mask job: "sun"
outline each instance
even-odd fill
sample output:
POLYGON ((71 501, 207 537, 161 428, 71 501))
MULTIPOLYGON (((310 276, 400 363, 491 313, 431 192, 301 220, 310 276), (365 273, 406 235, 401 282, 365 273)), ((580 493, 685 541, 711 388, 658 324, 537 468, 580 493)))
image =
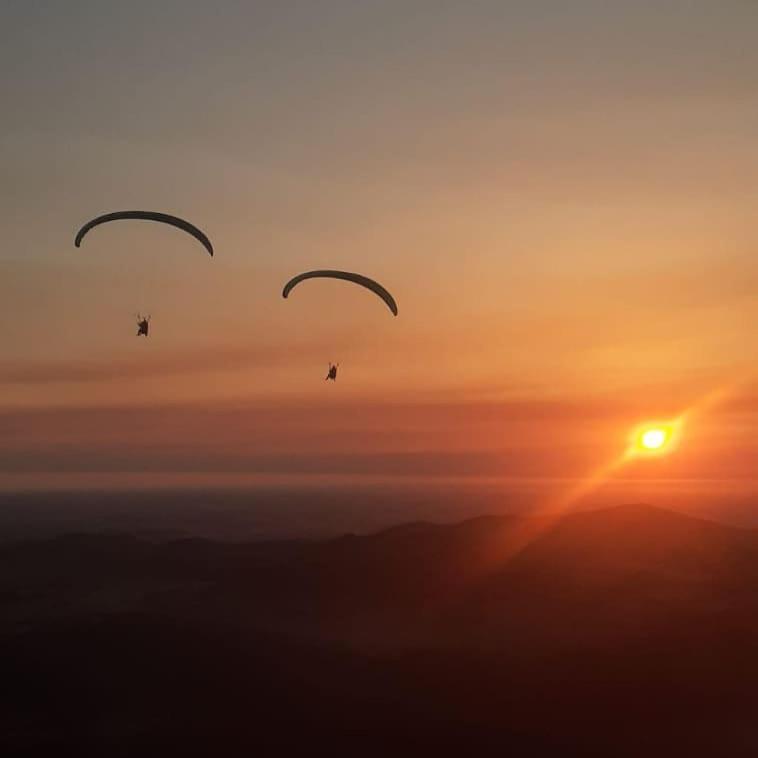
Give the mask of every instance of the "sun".
POLYGON ((651 456, 663 455, 673 451, 677 445, 681 430, 681 421, 677 419, 673 421, 661 422, 650 422, 637 426, 630 436, 630 444, 626 457, 651 456))
POLYGON ((640 438, 640 443, 643 448, 649 450, 657 450, 663 447, 666 443, 668 435, 665 429, 657 428, 645 431, 640 438))

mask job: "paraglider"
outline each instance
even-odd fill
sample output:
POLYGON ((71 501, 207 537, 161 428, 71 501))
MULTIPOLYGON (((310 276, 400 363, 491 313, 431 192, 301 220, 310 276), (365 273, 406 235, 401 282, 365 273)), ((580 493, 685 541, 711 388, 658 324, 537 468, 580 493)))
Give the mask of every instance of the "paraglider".
POLYGON ((393 296, 379 283, 365 276, 355 273, 333 270, 316 270, 297 275, 288 282, 285 286, 282 293, 283 298, 287 298, 292 289, 302 281, 313 278, 333 278, 348 281, 357 284, 370 290, 383 300, 392 313, 396 316, 398 315, 398 309, 397 304, 393 296))
POLYGON ((149 333, 149 324, 151 316, 148 315, 146 318, 142 317, 138 313, 137 318, 137 322, 138 330, 135 336, 143 336, 148 337, 149 333))
POLYGON ((187 221, 178 217, 162 213, 150 211, 120 211, 102 215, 91 220, 81 227, 75 238, 75 246, 79 248, 83 239, 88 232, 95 227, 112 221, 133 219, 155 221, 173 226, 189 234, 201 243, 210 255, 214 254, 213 247, 207 235, 195 226, 187 221))
MULTIPOLYGON (((286 299, 290 293, 300 282, 314 278, 329 278, 347 281, 366 288, 382 299, 394 316, 398 316, 398 306, 392 294, 378 282, 360 274, 335 270, 314 270, 297 275, 287 282, 281 295, 286 299)), ((330 362, 325 381, 336 381, 338 365, 330 362)))
MULTIPOLYGON (((89 221, 80 228, 76 235, 74 242, 75 246, 79 248, 85 236, 96 226, 118 220, 146 220, 166 224, 182 230, 200 242, 212 258, 214 254, 213 247, 207 235, 188 221, 172 215, 153 211, 118 211, 99 216, 89 221)), ((150 316, 143 318, 138 315, 137 320, 138 330, 136 335, 148 337, 150 316)))

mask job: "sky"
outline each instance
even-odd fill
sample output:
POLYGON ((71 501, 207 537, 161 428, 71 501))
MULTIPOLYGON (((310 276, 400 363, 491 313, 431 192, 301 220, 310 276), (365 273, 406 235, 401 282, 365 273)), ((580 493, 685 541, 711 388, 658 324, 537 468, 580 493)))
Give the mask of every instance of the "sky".
POLYGON ((246 476, 496 477, 555 481, 589 477, 623 452, 634 424, 689 414, 679 450, 661 459, 633 461, 614 475, 660 481, 726 481, 742 493, 757 491, 758 370, 758 3, 748 0, 630 0, 415 2, 340 0, 263 2, 134 0, 127 4, 6 0, 0 9, 0 229, 0 318, 5 327, 0 365, 0 489, 107 481, 133 487, 161 477, 216 482, 246 476), (212 261, 189 236, 155 224, 126 221, 94 230, 76 250, 74 232, 89 218, 108 211, 137 208, 176 213, 208 232, 217 252, 212 261), (339 282, 306 282, 285 301, 279 293, 287 278, 308 268, 348 268, 380 280, 399 301, 398 319, 365 290, 339 282), (136 312, 153 314, 149 340, 134 338, 136 312), (328 361, 341 362, 337 384, 323 382, 328 361))

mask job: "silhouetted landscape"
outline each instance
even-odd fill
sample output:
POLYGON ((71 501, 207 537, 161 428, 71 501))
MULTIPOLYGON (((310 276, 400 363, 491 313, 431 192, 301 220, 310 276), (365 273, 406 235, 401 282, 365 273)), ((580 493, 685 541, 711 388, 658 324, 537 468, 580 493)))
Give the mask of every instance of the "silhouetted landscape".
POLYGON ((640 505, 571 514, 557 520, 523 517, 481 517, 450 525, 415 522, 366 536, 345 535, 334 539, 236 543, 197 539, 146 539, 127 534, 79 534, 7 543, 0 548, 0 595, 2 599, 2 731, 6 754, 51 755, 237 754, 241 750, 281 754, 284 749, 313 750, 320 745, 374 755, 491 749, 514 755, 754 755, 758 747, 756 679, 758 675, 758 533, 640 505))

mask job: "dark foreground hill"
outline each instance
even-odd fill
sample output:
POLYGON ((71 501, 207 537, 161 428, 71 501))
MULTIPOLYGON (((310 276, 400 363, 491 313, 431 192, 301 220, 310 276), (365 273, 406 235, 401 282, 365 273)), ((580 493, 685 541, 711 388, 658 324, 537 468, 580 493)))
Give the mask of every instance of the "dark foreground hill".
POLYGON ((125 536, 72 536, 0 548, 0 742, 6 755, 220 755, 325 752, 365 755, 483 754, 538 755, 757 755, 758 744, 758 534, 638 505, 571 515, 559 520, 480 518, 453 526, 407 525, 366 537, 348 536, 318 543, 290 542, 237 545, 194 540, 156 544, 125 536))

